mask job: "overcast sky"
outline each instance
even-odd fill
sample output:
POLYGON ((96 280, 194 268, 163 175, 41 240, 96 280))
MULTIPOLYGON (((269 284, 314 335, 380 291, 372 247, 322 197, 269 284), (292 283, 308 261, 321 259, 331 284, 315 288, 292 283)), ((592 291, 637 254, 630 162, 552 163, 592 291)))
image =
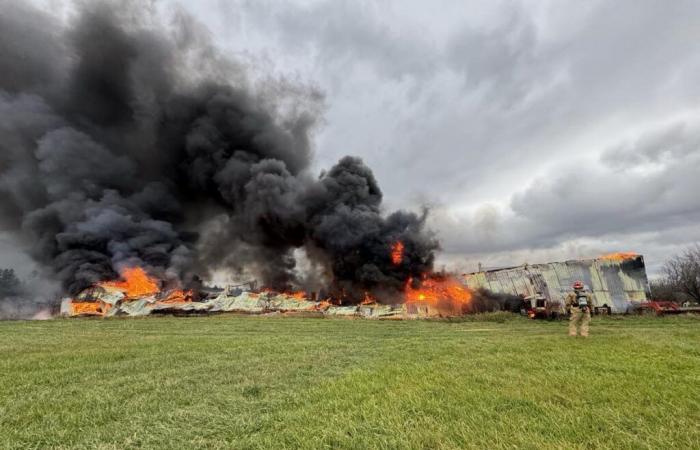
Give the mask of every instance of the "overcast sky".
MULTIPOLYGON (((439 233, 443 247, 439 262, 457 270, 475 270, 477 262, 495 266, 595 256, 610 251, 635 251, 645 254, 649 270, 654 273, 665 257, 700 239, 700 2, 696 0, 536 1, 303 1, 161 0, 156 6, 168 11, 179 5, 203 23, 224 53, 249 65, 254 76, 286 79, 317 87, 325 96, 325 118, 315 137, 316 170, 328 167, 345 154, 359 155, 374 169, 389 207, 417 208, 425 203, 432 206, 431 226, 439 233)), ((60 14, 60 0, 40 1, 60 14)))

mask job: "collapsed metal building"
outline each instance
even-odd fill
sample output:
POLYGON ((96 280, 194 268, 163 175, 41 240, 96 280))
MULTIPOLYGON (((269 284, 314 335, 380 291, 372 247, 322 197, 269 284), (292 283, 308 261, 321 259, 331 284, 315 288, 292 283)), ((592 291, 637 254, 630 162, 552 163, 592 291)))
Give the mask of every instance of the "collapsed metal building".
POLYGON ((274 314, 285 313, 311 316, 380 319, 416 319, 440 316, 440 311, 431 308, 405 304, 387 305, 377 303, 345 306, 334 305, 326 301, 317 301, 285 293, 265 292, 256 292, 226 289, 215 297, 195 302, 191 298, 174 302, 157 298, 151 295, 141 298, 127 299, 119 289, 109 286, 98 286, 80 294, 76 299, 66 298, 61 305, 61 315, 72 317, 85 316, 110 317, 129 316, 133 317, 162 314, 185 315, 220 313, 227 312, 249 314, 274 314))
POLYGON ((520 266, 487 270, 462 275, 462 281, 471 289, 484 288, 494 292, 527 297, 542 295, 550 302, 564 304, 566 296, 575 280, 581 280, 592 293, 595 307, 609 307, 612 313, 625 313, 631 311, 635 304, 647 301, 649 296, 649 286, 643 256, 639 254, 621 257, 607 256, 594 259, 578 260, 540 264, 525 264, 520 266))
POLYGON ((315 295, 304 292, 277 292, 265 289, 257 290, 254 283, 244 290, 242 285, 223 288, 201 288, 196 291, 172 287, 163 290, 162 282, 139 267, 123 269, 120 280, 100 282, 86 289, 75 297, 63 299, 61 313, 68 316, 141 316, 153 314, 200 314, 226 312, 254 314, 302 313, 307 314, 385 319, 408 319, 438 317, 452 317, 477 312, 494 311, 505 307, 512 311, 512 301, 529 302, 536 316, 543 306, 548 317, 564 312, 564 299, 574 281, 581 280, 593 294, 593 306, 615 313, 626 313, 648 299, 648 284, 643 257, 635 254, 614 254, 595 259, 528 265, 483 271, 463 275, 447 274, 424 279, 418 289, 407 283, 403 293, 403 302, 395 304, 384 304, 366 293, 362 303, 349 305, 333 299, 318 300, 315 295), (495 300, 491 293, 511 295, 510 306, 495 300))

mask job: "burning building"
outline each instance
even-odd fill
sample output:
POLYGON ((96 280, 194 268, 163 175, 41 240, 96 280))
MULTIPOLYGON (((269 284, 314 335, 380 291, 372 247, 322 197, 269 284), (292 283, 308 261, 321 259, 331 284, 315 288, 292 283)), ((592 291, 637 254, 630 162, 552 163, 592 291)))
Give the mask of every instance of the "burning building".
POLYGON ((343 303, 343 298, 329 297, 319 300, 312 294, 300 291, 292 292, 280 292, 268 288, 256 289, 256 283, 249 283, 245 290, 239 286, 220 289, 183 290, 179 288, 169 289, 162 288, 163 283, 138 267, 123 270, 121 280, 96 283, 74 297, 64 299, 61 305, 61 314, 68 316, 94 316, 103 317, 126 316, 141 316, 155 314, 195 314, 229 312, 253 314, 276 313, 300 313, 330 316, 375 318, 384 319, 406 319, 426 317, 451 317, 471 312, 473 292, 451 275, 443 274, 426 275, 418 282, 408 279, 400 298, 392 294, 391 299, 400 303, 390 304, 381 303, 367 291, 361 302, 347 301, 343 303))
POLYGON ((360 159, 348 155, 320 174, 311 173, 312 139, 323 96, 311 88, 283 83, 271 87, 248 79, 244 66, 224 59, 192 20, 184 15, 165 27, 155 11, 137 2, 80 2, 74 15, 66 23, 34 10, 25 1, 8 4, 0 18, 0 41, 7 44, 0 56, 0 112, 0 230, 13 235, 41 267, 74 299, 99 300, 98 304, 82 305, 98 313, 148 297, 160 304, 187 303, 187 292, 197 293, 196 280, 217 271, 259 280, 264 287, 279 292, 314 290, 343 304, 360 304, 367 296, 394 303, 402 299, 408 282, 413 290, 430 278, 438 239, 425 227, 426 212, 385 211, 382 193, 371 169, 360 159), (131 292, 131 275, 139 273, 156 281, 143 292, 131 292), (310 261, 311 274, 299 270, 298 253, 310 261), (26 46, 27 35, 35 41, 26 46))
MULTIPOLYGON (((407 279, 399 292, 390 291, 387 297, 376 297, 366 290, 361 301, 328 294, 319 298, 317 294, 300 291, 279 291, 264 287, 258 290, 255 283, 249 283, 244 290, 240 286, 221 289, 184 290, 178 287, 163 288, 164 283, 138 267, 122 271, 121 280, 100 282, 86 289, 76 296, 63 301, 61 310, 64 315, 109 317, 122 315, 137 316, 156 314, 196 314, 226 312, 254 314, 277 313, 301 313, 327 316, 390 319, 406 319, 436 317, 452 317, 471 313, 505 309, 510 310, 524 299, 539 299, 553 306, 556 312, 564 313, 564 299, 574 281, 581 280, 592 293, 595 308, 603 308, 614 313, 624 313, 648 298, 648 286, 643 257, 632 253, 616 253, 593 259, 518 266, 465 274, 460 277, 450 274, 429 272, 422 275, 420 280, 407 279)), ((403 245, 394 242, 387 250, 394 264, 400 264, 403 258, 399 250, 403 245)))
POLYGON ((527 298, 542 297, 552 304, 558 304, 563 306, 566 295, 570 290, 574 281, 581 280, 592 293, 595 307, 607 307, 614 313, 624 313, 630 311, 634 305, 648 300, 649 286, 643 256, 632 253, 613 253, 593 259, 579 260, 541 264, 526 264, 519 266, 489 270, 462 275, 462 282, 471 289, 484 288, 494 292, 521 296, 527 298))

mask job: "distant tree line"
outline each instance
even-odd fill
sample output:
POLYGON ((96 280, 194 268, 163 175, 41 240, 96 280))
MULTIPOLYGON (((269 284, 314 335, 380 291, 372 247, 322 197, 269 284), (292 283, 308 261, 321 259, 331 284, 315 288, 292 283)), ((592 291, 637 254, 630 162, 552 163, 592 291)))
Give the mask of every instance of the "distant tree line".
POLYGON ((680 254, 673 256, 664 263, 662 270, 663 275, 660 279, 652 281, 650 285, 652 299, 659 300, 668 300, 683 303, 688 302, 700 303, 700 245, 697 244, 688 248, 680 254))
POLYGON ((0 299, 4 298, 13 297, 22 294, 22 284, 20 280, 15 273, 14 269, 0 269, 0 299))

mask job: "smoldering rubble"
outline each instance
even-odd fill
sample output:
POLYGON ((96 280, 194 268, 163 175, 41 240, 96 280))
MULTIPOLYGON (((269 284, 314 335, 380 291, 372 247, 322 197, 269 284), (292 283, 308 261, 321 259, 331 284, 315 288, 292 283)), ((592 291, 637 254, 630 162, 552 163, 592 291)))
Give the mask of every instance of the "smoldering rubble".
POLYGON ((283 292, 253 290, 234 287, 210 291, 201 298, 194 299, 192 292, 182 291, 156 292, 131 295, 119 286, 104 284, 86 290, 74 298, 66 298, 61 305, 61 314, 69 317, 92 316, 105 318, 127 316, 133 317, 164 314, 173 315, 197 315, 223 313, 235 313, 261 315, 280 314, 310 316, 400 320, 464 316, 469 314, 509 310, 514 299, 520 306, 523 298, 502 294, 495 294, 483 289, 469 291, 469 298, 464 302, 433 301, 429 299, 411 300, 394 304, 384 304, 368 299, 359 304, 339 304, 330 299, 321 300, 302 292, 283 292))

